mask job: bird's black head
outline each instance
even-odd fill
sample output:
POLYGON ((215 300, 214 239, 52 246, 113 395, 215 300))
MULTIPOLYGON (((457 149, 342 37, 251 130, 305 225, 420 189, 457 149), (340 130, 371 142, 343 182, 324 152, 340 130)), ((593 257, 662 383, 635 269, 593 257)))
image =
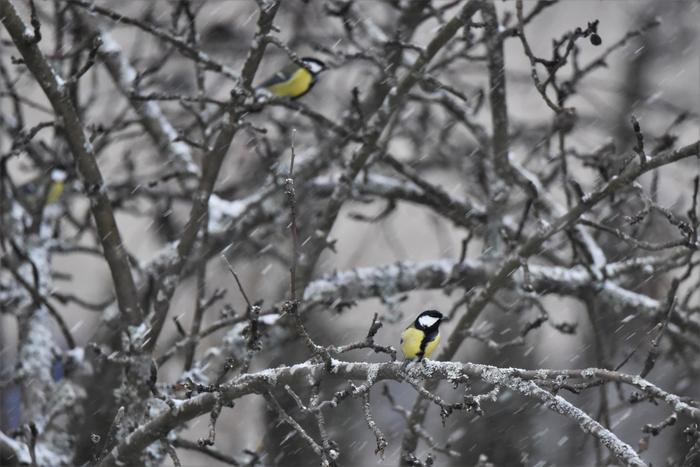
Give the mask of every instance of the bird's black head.
POLYGON ((300 60, 305 66, 306 69, 314 76, 316 76, 327 69, 327 67, 324 62, 315 58, 311 57, 304 57, 300 60))
POLYGON ((444 317, 439 311, 435 310, 426 310, 419 314, 415 321, 414 326, 418 329, 425 331, 430 330, 436 330, 439 326, 444 317))

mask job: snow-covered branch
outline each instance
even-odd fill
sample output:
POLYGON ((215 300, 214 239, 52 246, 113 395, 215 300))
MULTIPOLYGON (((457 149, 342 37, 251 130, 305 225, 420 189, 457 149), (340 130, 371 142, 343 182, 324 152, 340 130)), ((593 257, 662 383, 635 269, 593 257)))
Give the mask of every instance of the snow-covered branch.
MULTIPOLYGON (((648 395, 665 401, 672 410, 700 419, 700 411, 642 378, 608 370, 588 369, 559 371, 555 370, 526 370, 468 363, 429 361, 411 364, 406 368, 400 362, 386 363, 349 362, 334 360, 329 368, 324 364, 303 363, 287 367, 274 368, 240 376, 216 389, 216 394, 230 402, 251 393, 264 393, 275 388, 296 384, 309 378, 315 380, 323 376, 325 381, 352 380, 369 381, 370 385, 387 380, 403 381, 407 379, 422 381, 442 381, 458 383, 471 379, 477 379, 494 386, 504 387, 526 398, 534 399, 542 403, 546 408, 573 420, 583 431, 593 434, 622 464, 636 466, 647 465, 629 445, 619 439, 615 434, 601 426, 589 415, 574 406, 561 396, 552 394, 537 385, 556 377, 558 383, 582 381, 618 382, 630 385, 648 395)), ((170 407, 165 407, 149 421, 135 430, 114 449, 101 465, 105 466, 133 462, 148 445, 166 436, 168 432, 183 423, 212 410, 218 396, 211 392, 203 392, 185 400, 173 400, 170 407)), ((330 400, 328 407, 335 407, 341 400, 330 400)))

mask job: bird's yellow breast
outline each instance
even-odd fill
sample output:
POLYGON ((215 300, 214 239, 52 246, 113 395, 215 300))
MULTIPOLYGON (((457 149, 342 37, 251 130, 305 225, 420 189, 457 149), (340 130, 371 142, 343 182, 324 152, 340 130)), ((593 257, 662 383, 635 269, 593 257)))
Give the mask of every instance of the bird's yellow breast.
POLYGON ((61 181, 57 181, 52 183, 48 191, 45 204, 47 205, 56 202, 61 196, 64 190, 65 184, 61 181))
MULTIPOLYGON (((401 336, 401 349, 403 354, 406 359, 412 359, 417 357, 421 349, 421 342, 427 337, 425 333, 411 326, 404 330, 401 336)), ((436 336, 425 345, 423 357, 430 357, 440 341, 440 334, 436 336)))
POLYGON ((312 74, 304 68, 299 68, 288 80, 269 86, 268 90, 274 95, 278 97, 290 97, 294 98, 299 97, 307 92, 311 87, 313 80, 312 74))

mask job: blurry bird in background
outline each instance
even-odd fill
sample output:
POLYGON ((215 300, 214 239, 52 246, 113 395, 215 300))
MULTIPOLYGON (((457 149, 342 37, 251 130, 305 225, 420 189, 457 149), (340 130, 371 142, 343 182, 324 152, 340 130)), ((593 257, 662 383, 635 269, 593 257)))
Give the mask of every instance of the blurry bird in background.
POLYGON ((67 177, 67 172, 62 166, 55 166, 48 174, 44 174, 39 176, 33 180, 18 187, 20 196, 23 202, 30 211, 34 212, 58 201, 65 190, 65 184, 67 177))
POLYGON ((15 188, 11 188, 15 194, 15 198, 31 218, 30 222, 27 224, 28 232, 37 232, 42 221, 44 209, 49 206, 58 202, 61 198, 65 190, 68 173, 66 169, 62 166, 55 166, 50 172, 46 172, 36 177, 32 180, 15 188))
POLYGON ((47 191, 45 200, 44 201, 44 205, 52 204, 58 201, 64 192, 65 188, 65 182, 67 178, 67 174, 65 170, 61 168, 56 168, 51 171, 50 178, 51 182, 47 191))
POLYGON ((288 97, 295 99, 302 97, 310 91, 316 83, 320 74, 327 69, 325 63, 320 60, 310 57, 302 57, 300 61, 304 64, 303 68, 295 63, 293 63, 285 67, 259 85, 256 89, 256 93, 260 96, 271 95, 275 97, 288 97))

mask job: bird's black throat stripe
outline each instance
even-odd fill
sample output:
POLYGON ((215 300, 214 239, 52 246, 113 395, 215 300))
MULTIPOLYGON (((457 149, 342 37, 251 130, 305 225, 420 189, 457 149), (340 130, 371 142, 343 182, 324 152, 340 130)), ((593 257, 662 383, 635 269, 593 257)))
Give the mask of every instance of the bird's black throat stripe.
POLYGON ((419 350, 416 355, 419 361, 423 359, 427 345, 431 342, 436 338, 438 334, 437 330, 429 332, 426 332, 420 344, 419 350))

